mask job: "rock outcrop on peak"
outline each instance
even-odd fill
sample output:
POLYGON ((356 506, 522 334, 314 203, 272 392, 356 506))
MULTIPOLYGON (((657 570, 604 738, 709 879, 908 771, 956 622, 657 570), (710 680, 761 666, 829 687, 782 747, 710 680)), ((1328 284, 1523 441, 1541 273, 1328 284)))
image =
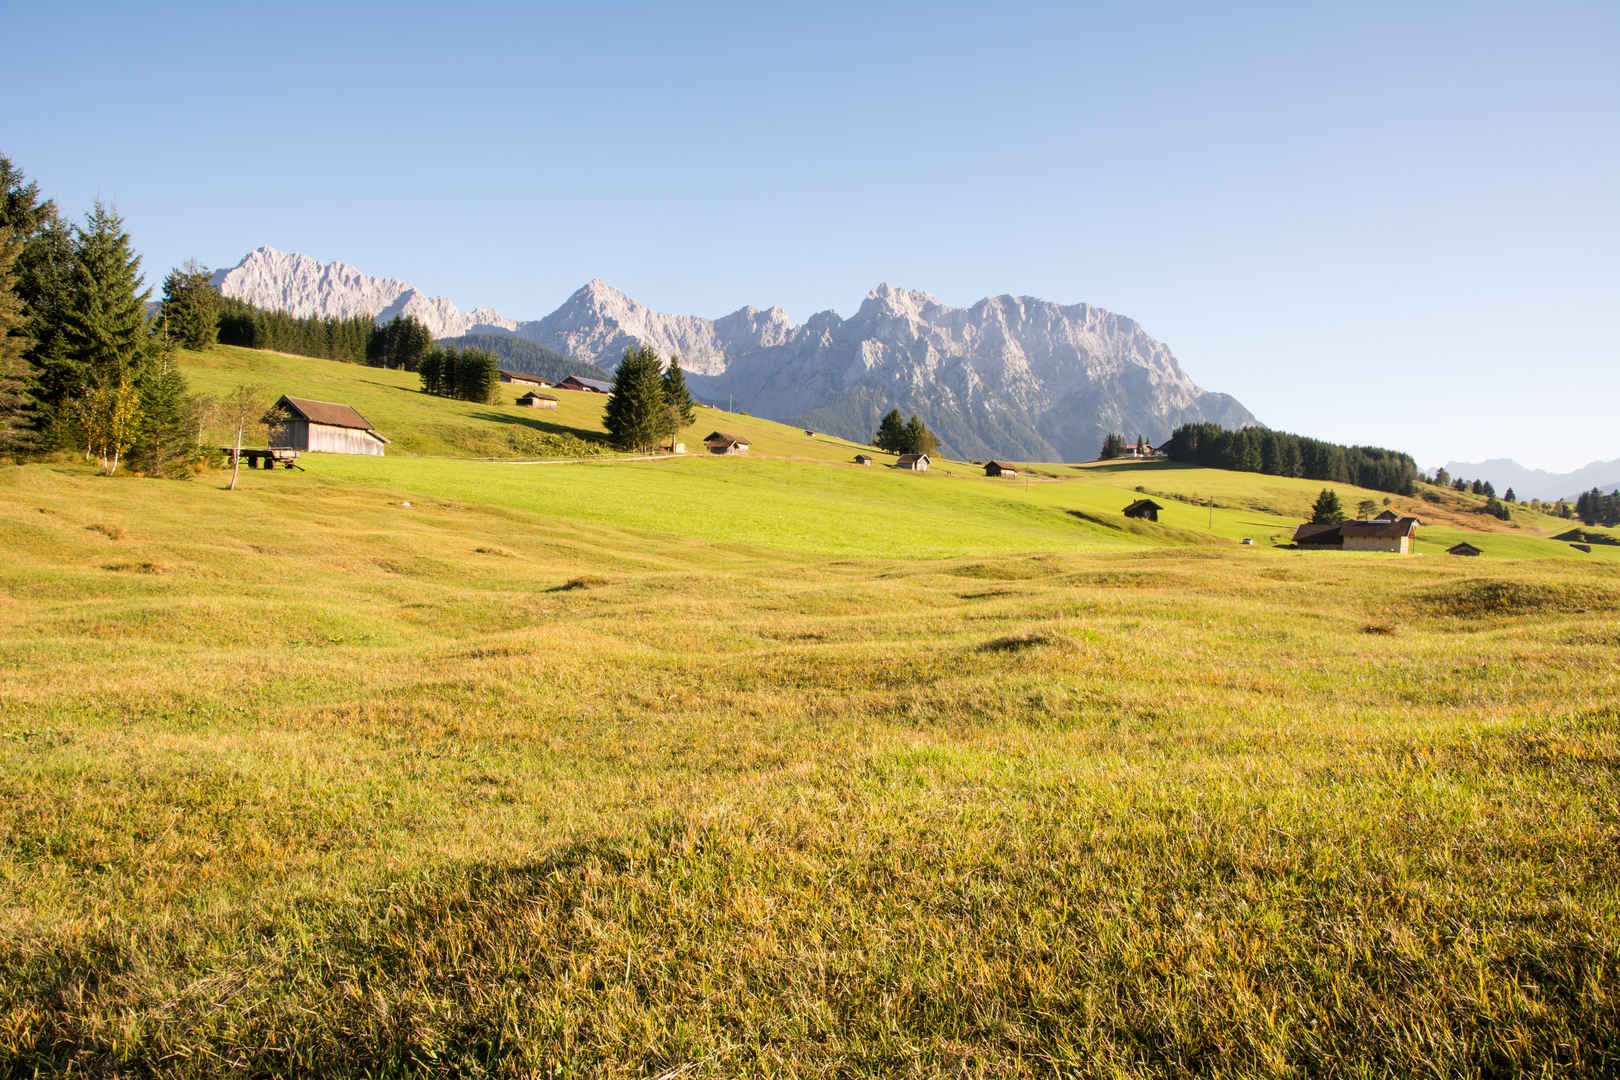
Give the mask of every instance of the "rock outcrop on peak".
POLYGON ((796 326, 782 309, 746 307, 716 319, 656 312, 601 280, 591 280, 544 318, 518 323, 484 307, 467 313, 398 279, 369 277, 352 267, 262 248, 213 278, 225 294, 298 315, 416 315, 438 338, 504 331, 610 371, 630 347, 650 346, 663 357, 680 356, 694 393, 753 413, 864 441, 890 407, 917 414, 941 437, 944 450, 958 457, 1072 461, 1092 459, 1109 431, 1160 442, 1182 423, 1205 420, 1237 428, 1257 421, 1235 398, 1197 387, 1170 351, 1133 320, 1086 304, 1062 305, 1030 297, 1001 295, 957 309, 926 293, 881 284, 870 291, 852 318, 824 310, 796 326))

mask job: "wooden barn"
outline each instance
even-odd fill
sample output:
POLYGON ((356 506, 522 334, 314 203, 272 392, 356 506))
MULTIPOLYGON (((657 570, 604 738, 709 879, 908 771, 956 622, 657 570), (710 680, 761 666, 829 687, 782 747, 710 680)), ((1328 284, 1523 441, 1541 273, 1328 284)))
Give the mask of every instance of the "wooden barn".
POLYGON ((549 381, 539 376, 528 373, 509 370, 502 368, 499 372, 499 381, 520 386, 529 386, 541 388, 546 388, 552 385, 549 381))
POLYGON ((724 455, 747 454, 750 448, 750 442, 745 438, 732 435, 715 430, 705 437, 703 441, 710 452, 724 455))
POLYGON ((1159 513, 1164 507, 1149 499, 1142 499, 1136 501, 1124 508, 1123 513, 1125 517, 1157 522, 1159 513))
POLYGON ((269 439, 271 448, 313 452, 325 452, 382 456, 388 441, 356 410, 348 405, 282 395, 271 412, 278 415, 277 421, 270 425, 269 439))
POLYGON ((556 388, 568 390, 605 394, 611 394, 613 389, 612 383, 608 381, 579 376, 572 374, 555 384, 556 388))
POLYGON ((896 462, 897 468, 913 471, 927 471, 931 463, 929 456, 925 453, 909 453, 900 455, 896 462))
POLYGON ((1447 549, 1448 554, 1456 556, 1461 556, 1476 557, 1483 554, 1483 550, 1470 543, 1463 541, 1447 549))
POLYGON ((870 467, 873 463, 873 456, 863 453, 858 453, 854 458, 854 464, 870 467))
POLYGON ((1294 542, 1300 548, 1407 554, 1419 520, 1412 517, 1403 517, 1395 521, 1348 521, 1335 525, 1302 523, 1295 531, 1294 542))
POLYGON ((515 404, 524 407, 555 410, 558 406, 558 400, 555 396, 534 391, 530 391, 518 397, 515 404))
POLYGON ((1009 462, 998 460, 991 460, 985 464, 985 472, 987 476, 996 477, 1007 477, 1016 478, 1019 474, 1016 466, 1009 462))

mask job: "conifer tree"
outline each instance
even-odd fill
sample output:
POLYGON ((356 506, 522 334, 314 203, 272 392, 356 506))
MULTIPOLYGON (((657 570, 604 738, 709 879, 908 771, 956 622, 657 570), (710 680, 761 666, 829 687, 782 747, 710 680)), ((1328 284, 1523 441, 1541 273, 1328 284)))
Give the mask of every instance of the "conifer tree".
POLYGON ((937 450, 938 440, 917 415, 913 414, 905 427, 905 453, 932 453, 937 450))
POLYGON ((665 400, 671 419, 672 435, 695 422, 695 410, 693 400, 686 385, 678 356, 672 356, 669 364, 663 375, 663 385, 665 400))
POLYGON ((603 422, 614 445, 623 450, 648 450, 669 432, 670 422, 661 368, 656 352, 644 347, 640 349, 628 348, 615 374, 613 390, 604 410, 603 422))
POLYGON ((891 409, 881 420, 872 444, 880 449, 895 453, 905 452, 907 441, 906 425, 898 409, 891 409))
POLYGON ((28 353, 33 343, 26 333, 26 318, 21 297, 17 294, 15 265, 21 245, 13 238, 0 231, 0 454, 15 453, 28 447, 32 440, 29 425, 28 392, 33 372, 28 353))
POLYGON ((72 276, 72 306, 66 320, 66 344, 79 372, 82 386, 113 387, 125 382, 135 385, 141 379, 154 351, 145 306, 150 293, 141 289, 140 260, 133 252, 119 215, 98 201, 77 233, 72 276))
POLYGON ((1344 515, 1337 493, 1330 489, 1322 489, 1313 507, 1311 522, 1315 524, 1338 524, 1344 521, 1344 515))
POLYGON ((1108 460, 1120 457, 1124 451, 1124 437, 1116 433, 1111 432, 1106 435, 1099 452, 1099 459, 1108 460))
POLYGON ((140 418, 131 451, 131 464, 139 470, 154 475, 181 476, 198 458, 198 446, 192 435, 193 416, 189 407, 186 383, 170 352, 166 351, 159 355, 140 385, 139 396, 140 418))
POLYGON ((167 338, 188 349, 203 349, 217 340, 220 312, 220 294, 211 281, 209 273, 193 259, 185 266, 172 270, 164 280, 164 296, 161 313, 167 338))

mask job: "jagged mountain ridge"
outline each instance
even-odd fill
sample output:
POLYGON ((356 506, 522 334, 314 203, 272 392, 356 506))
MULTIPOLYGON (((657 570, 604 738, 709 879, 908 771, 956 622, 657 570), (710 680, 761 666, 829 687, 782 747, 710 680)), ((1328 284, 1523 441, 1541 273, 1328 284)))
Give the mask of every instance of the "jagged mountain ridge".
POLYGON ((214 271, 211 280, 221 293, 265 309, 284 311, 299 317, 344 318, 369 315, 384 323, 397 315, 415 316, 436 338, 516 329, 518 323, 482 306, 465 314, 447 298, 426 296, 409 283, 395 278, 376 278, 342 262, 322 262, 304 254, 282 252, 264 245, 245 256, 235 267, 214 271))
POLYGON ((1029 297, 993 296, 964 309, 945 306, 927 293, 879 285, 849 320, 826 310, 795 326, 782 309, 745 307, 718 319, 658 313, 598 279, 590 281, 544 318, 516 323, 484 308, 464 316, 447 300, 425 297, 404 281, 366 277, 350 267, 260 248, 235 268, 215 274, 223 290, 259 305, 308 314, 435 314, 439 321, 424 320, 438 337, 470 318, 486 320, 465 333, 500 329, 608 370, 614 368, 627 347, 644 345, 680 358, 696 394, 715 403, 865 441, 882 413, 893 407, 922 416, 953 456, 1057 460, 1089 460, 1109 430, 1160 441, 1181 423, 1207 420, 1234 427, 1257 422, 1250 412, 1228 395, 1204 391, 1182 370, 1170 350, 1133 320, 1086 304, 1064 306, 1029 297))

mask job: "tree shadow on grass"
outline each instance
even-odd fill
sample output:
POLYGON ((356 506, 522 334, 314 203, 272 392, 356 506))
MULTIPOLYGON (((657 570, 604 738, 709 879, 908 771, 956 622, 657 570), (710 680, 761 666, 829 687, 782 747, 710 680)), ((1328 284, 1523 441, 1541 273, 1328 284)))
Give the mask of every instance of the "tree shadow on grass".
POLYGON ((566 435, 604 446, 611 445, 605 432, 551 422, 532 417, 519 416, 491 411, 483 411, 471 415, 476 419, 523 427, 539 432, 556 435, 566 435))

